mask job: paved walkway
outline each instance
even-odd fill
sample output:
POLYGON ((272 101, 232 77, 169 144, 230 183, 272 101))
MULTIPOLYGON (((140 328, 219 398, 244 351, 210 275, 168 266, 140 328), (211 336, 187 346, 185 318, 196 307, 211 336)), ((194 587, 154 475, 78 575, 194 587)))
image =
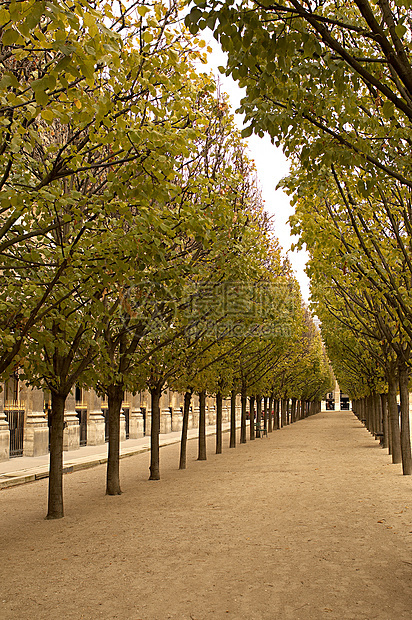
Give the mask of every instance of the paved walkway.
POLYGON ((258 620, 412 620, 412 477, 401 476, 401 465, 392 465, 389 457, 351 412, 325 412, 299 422, 231 450, 225 433, 223 455, 214 454, 214 438, 208 438, 208 461, 197 461, 197 441, 188 441, 188 468, 178 471, 179 444, 164 446, 160 452, 161 481, 148 481, 149 451, 121 460, 122 496, 105 496, 105 465, 64 476, 65 518, 46 522, 47 479, 0 491, 0 618, 9 620, 258 620))
MULTIPOLYGON (((49 454, 36 457, 17 457, 0 463, 0 489, 35 481, 48 477, 49 467, 49 454)), ((70 473, 103 464, 107 462, 107 444, 95 446, 87 446, 74 450, 64 452, 63 457, 64 464, 63 473, 70 473)), ((121 442, 120 458, 130 457, 150 450, 150 436, 137 439, 129 439, 121 442)), ((179 431, 160 435, 160 447, 180 443, 181 432, 179 431)), ((188 430, 188 440, 198 438, 198 428, 188 430)), ((215 434, 216 425, 208 425, 206 429, 207 436, 215 434)), ((223 432, 230 431, 230 423, 223 423, 223 432)))

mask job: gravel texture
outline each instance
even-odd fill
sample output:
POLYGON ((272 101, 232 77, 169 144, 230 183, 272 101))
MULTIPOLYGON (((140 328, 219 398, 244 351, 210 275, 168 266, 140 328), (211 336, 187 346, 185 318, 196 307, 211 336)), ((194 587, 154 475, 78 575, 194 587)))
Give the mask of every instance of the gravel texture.
POLYGON ((121 460, 122 496, 105 497, 105 465, 64 476, 65 519, 46 522, 47 480, 0 491, 1 539, 0 588, 0 618, 7 620, 86 620, 108 619, 131 620, 333 620, 412 620, 412 478, 401 476, 401 465, 391 465, 390 458, 351 412, 325 412, 233 449, 228 448, 229 435, 224 435, 224 454, 214 455, 214 438, 208 437, 208 461, 198 462, 196 440, 188 443, 188 468, 178 472, 178 444, 161 448, 161 482, 148 481, 149 453, 121 460))

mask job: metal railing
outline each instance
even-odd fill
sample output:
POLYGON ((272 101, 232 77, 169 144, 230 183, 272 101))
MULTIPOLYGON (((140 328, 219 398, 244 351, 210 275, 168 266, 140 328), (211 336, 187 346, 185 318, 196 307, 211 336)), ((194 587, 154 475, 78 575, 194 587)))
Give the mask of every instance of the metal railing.
POLYGON ((4 410, 9 427, 10 435, 10 458, 22 456, 23 454, 24 428, 25 407, 25 403, 18 401, 7 401, 4 406, 4 410))

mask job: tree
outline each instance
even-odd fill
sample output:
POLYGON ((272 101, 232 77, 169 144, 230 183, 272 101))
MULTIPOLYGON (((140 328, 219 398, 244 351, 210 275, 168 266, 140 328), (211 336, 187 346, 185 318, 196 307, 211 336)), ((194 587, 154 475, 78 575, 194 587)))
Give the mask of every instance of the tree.
MULTIPOLYGON (((149 359, 152 346, 158 351, 204 320, 203 316, 190 316, 189 309, 199 298, 197 291, 190 293, 190 285, 214 287, 233 260, 239 262, 241 253, 246 255, 239 242, 247 217, 243 150, 225 101, 214 97, 214 84, 205 76, 183 80, 183 71, 194 72, 190 58, 186 53, 185 62, 177 68, 179 78, 188 88, 182 86, 175 94, 169 87, 164 93, 157 87, 155 130, 163 115, 175 116, 176 98, 180 101, 179 113, 191 115, 191 126, 176 123, 169 134, 164 133, 162 145, 169 139, 174 158, 169 160, 169 168, 161 187, 157 188, 159 176, 153 179, 152 192, 145 189, 148 205, 139 197, 139 211, 133 203, 131 225, 138 239, 138 248, 134 250, 132 278, 128 280, 124 277, 119 287, 114 289, 102 346, 104 353, 98 365, 98 390, 107 392, 117 387, 116 410, 112 410, 110 397, 108 401, 109 420, 114 419, 113 441, 110 445, 107 488, 110 494, 120 492, 119 469, 119 422, 121 395, 125 389, 136 391, 136 366, 149 359), (113 315, 111 308, 115 305, 118 311, 113 315), (124 300, 119 307, 118 294, 124 300), (153 232, 149 237, 147 227, 153 232)), ((158 400, 163 386, 172 371, 159 356, 148 374, 153 398, 158 400)), ((153 441, 157 446, 156 429, 153 425, 153 441)), ((146 125, 151 117, 150 108, 145 116, 146 125)), ((160 64, 158 48, 156 58, 159 74, 160 64)), ((152 463, 157 478, 159 466, 152 463)), ((154 445, 152 454, 155 461, 157 452, 154 445)), ((166 72, 170 73, 169 64, 165 62, 166 72)), ((165 47, 167 61, 170 47, 165 47)), ((176 359, 171 357, 172 369, 176 359)))
MULTIPOLYGON (((154 220, 150 212, 152 202, 167 197, 172 201, 177 194, 168 176, 179 174, 167 158, 175 152, 190 153, 186 149, 187 140, 199 135, 191 126, 193 97, 198 93, 187 79, 182 86, 187 49, 182 49, 182 60, 167 44, 165 63, 167 67, 161 74, 155 39, 149 29, 162 32, 173 8, 167 10, 159 4, 156 9, 157 22, 145 17, 148 7, 140 7, 136 21, 129 16, 120 22, 110 13, 113 35, 100 19, 100 28, 109 34, 101 39, 106 46, 112 38, 116 43, 102 61, 91 65, 78 75, 77 89, 66 94, 60 90, 49 97, 47 79, 39 85, 30 82, 38 107, 34 110, 30 136, 16 173, 22 175, 23 163, 28 196, 36 196, 35 208, 26 212, 37 218, 46 212, 53 225, 37 253, 37 274, 34 287, 45 282, 48 296, 48 312, 39 315, 45 288, 33 295, 35 315, 27 301, 30 330, 17 335, 12 322, 9 335, 13 342, 6 341, 8 363, 21 345, 22 337, 29 335, 30 343, 24 362, 30 380, 39 381, 43 379, 52 392, 52 426, 56 432, 51 459, 53 463, 50 485, 49 519, 61 517, 63 513, 61 474, 64 400, 71 388, 95 356, 96 342, 104 327, 104 299, 113 288, 111 283, 129 277, 131 256, 135 255, 139 240, 132 225, 139 219, 141 236, 152 245, 147 232, 154 220), (170 114, 162 118, 156 105, 157 94, 161 89, 173 92, 174 87, 176 95, 170 114), (145 30, 138 49, 129 45, 137 27, 145 30), (182 108, 181 101, 185 98, 191 105, 182 108), (44 112, 49 103, 54 115, 44 112), (115 34, 118 29, 122 30, 122 38, 115 34), (35 354, 43 349, 43 358, 35 354), (96 327, 93 341, 92 324, 96 327), (43 121, 35 121, 40 114, 43 121)), ((29 279, 33 271, 33 255, 30 264, 19 277, 26 288, 20 287, 20 293, 30 290, 29 279)), ((80 4, 73 7, 80 12, 76 22, 90 23, 99 15, 92 9, 92 20, 80 4)), ((13 303, 10 293, 18 288, 13 280, 2 301, 13 303)), ((13 190, 13 180, 7 168, 7 193, 13 190)), ((42 18, 32 36, 42 38, 42 18)), ((160 255, 154 242, 148 253, 151 257, 160 255)), ((80 44, 88 46, 87 27, 80 44)), ((162 228, 163 235, 171 235, 171 228, 162 228)), ((63 64, 67 73, 73 70, 70 63, 63 64)), ((18 266, 10 270, 13 277, 18 266)), ((70 21, 70 10, 64 18, 70 21)), ((50 32, 54 32, 52 17, 50 32)), ((99 35, 95 27, 93 37, 99 35)))
MULTIPOLYGON (((349 393, 355 393, 358 389, 363 396, 375 391, 381 372, 376 364, 384 369, 389 391, 390 413, 393 443, 393 456, 395 463, 398 458, 399 427, 396 400, 396 373, 404 384, 410 352, 409 307, 405 286, 409 287, 407 250, 408 224, 395 216, 397 210, 404 215, 402 195, 410 191, 390 184, 385 188, 378 184, 366 198, 361 192, 349 173, 332 168, 330 175, 325 168, 320 176, 306 184, 307 195, 304 199, 305 183, 298 170, 293 185, 300 177, 295 230, 299 230, 311 249, 312 260, 309 268, 312 276, 314 297, 318 305, 316 311, 322 319, 333 324, 329 337, 334 341, 333 350, 339 349, 336 343, 336 322, 342 321, 346 329, 352 329, 354 339, 361 337, 374 361, 375 380, 368 373, 369 362, 365 364, 366 384, 359 389, 359 370, 352 372, 353 386, 348 386, 349 393)), ((402 416, 404 430, 403 461, 405 474, 410 468, 410 447, 406 444, 409 433, 409 413, 402 416)), ((403 411, 408 411, 407 390, 403 389, 403 411)), ((355 345, 352 349, 359 352, 355 357, 359 360, 365 353, 355 345)), ((330 352, 331 358, 337 364, 336 354, 330 352)), ((351 351, 347 346, 346 357, 351 358, 351 351)), ((351 365, 350 360, 338 362, 351 365)), ((348 384, 341 376, 338 381, 348 384)), ((334 373, 340 374, 338 366, 334 373)))
MULTIPOLYGON (((75 253, 86 222, 93 222, 101 197, 96 198, 97 190, 101 185, 101 172, 116 162, 108 162, 108 152, 101 145, 112 143, 110 133, 100 120, 113 107, 108 90, 101 88, 115 64, 119 63, 121 41, 116 27, 107 28, 102 21, 110 18, 110 3, 105 4, 109 15, 105 17, 87 3, 77 2, 70 8, 58 2, 27 2, 3 2, 1 7, 0 76, 1 107, 0 148, 0 265, 5 283, 0 300, 2 337, 0 353, 0 372, 8 371, 31 328, 55 307, 49 301, 50 293, 64 275, 75 253), (79 223, 70 245, 66 246, 64 255, 57 263, 49 248, 64 223, 78 219, 79 223), (91 136, 89 129, 95 117, 100 118, 99 125, 91 136), (100 145, 100 159, 96 155, 96 143, 100 145), (94 78, 100 80, 98 89, 94 78), (92 181, 92 171, 97 177, 92 181)), ((71 291, 66 288, 61 300, 71 291)))
MULTIPOLYGON (((307 5, 293 0, 273 3, 247 2, 232 6, 232 2, 200 2, 185 19, 193 33, 207 25, 215 29, 215 35, 229 55, 226 73, 231 74, 247 90, 241 108, 249 125, 244 131, 244 135, 269 133, 276 144, 282 144, 286 154, 292 155, 303 171, 317 177, 333 166, 338 169, 337 183, 344 168, 347 177, 352 174, 351 191, 355 182, 362 199, 368 199, 376 186, 385 188, 388 184, 393 188, 390 200, 387 193, 381 201, 391 224, 395 222, 400 203, 404 225, 408 231, 410 215, 405 207, 409 201, 403 196, 412 187, 409 167, 411 139, 410 133, 412 72, 410 58, 410 21, 409 2, 371 4, 362 0, 341 7, 331 2, 307 5)), ((408 332, 410 320, 405 288, 391 281, 384 294, 408 332)), ((407 343, 405 351, 398 349, 402 385, 406 386, 408 363, 404 354, 410 349, 407 343)), ((399 227, 395 232, 395 242, 403 253, 403 261, 408 261, 399 227)), ((401 407, 407 425, 406 401, 401 407)), ((385 263, 379 278, 388 274, 385 263)), ((350 225, 357 231, 357 225, 352 218, 350 225)), ((404 386, 402 390, 405 400, 407 391, 404 386)), ((368 251, 364 244, 362 252, 368 251)))
POLYGON ((269 133, 276 142, 281 142, 288 153, 296 153, 311 167, 331 160, 352 168, 358 166, 367 174, 381 178, 390 177, 409 187, 412 183, 408 162, 410 150, 410 120, 412 116, 412 71, 410 57, 410 1, 389 3, 385 0, 376 4, 362 0, 342 6, 332 2, 304 4, 296 0, 273 2, 246 1, 233 5, 231 1, 198 1, 185 20, 192 33, 208 26, 215 30, 215 35, 228 55, 228 66, 224 70, 246 88, 246 95, 242 101, 242 108, 250 125, 246 132, 269 133))

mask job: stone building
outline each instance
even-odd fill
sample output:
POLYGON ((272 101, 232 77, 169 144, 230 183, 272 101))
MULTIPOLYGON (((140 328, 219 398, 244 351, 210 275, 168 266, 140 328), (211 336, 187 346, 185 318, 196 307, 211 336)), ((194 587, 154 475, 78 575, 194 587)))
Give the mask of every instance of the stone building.
MULTIPOLYGON (((49 395, 41 390, 32 388, 19 381, 16 374, 6 382, 0 395, 0 461, 19 456, 36 456, 47 454, 49 450, 49 434, 48 413, 50 405, 49 395)), ((105 444, 108 432, 106 418, 107 402, 93 391, 75 387, 66 399, 64 439, 64 450, 74 450, 83 446, 105 444)), ((121 440, 139 438, 150 434, 151 413, 150 406, 150 394, 146 391, 134 395, 127 393, 122 404, 121 421, 121 440)), ((161 434, 181 430, 183 419, 183 395, 166 389, 161 398, 161 434)), ((188 428, 197 428, 199 419, 199 404, 197 395, 193 395, 188 428)), ((206 421, 209 425, 216 422, 215 398, 207 398, 206 421)), ((230 400, 223 400, 223 422, 230 420, 230 400)), ((237 403, 237 417, 240 418, 240 403, 237 403)))
POLYGON ((333 391, 326 394, 324 399, 322 402, 322 410, 349 410, 351 407, 349 396, 341 391, 337 381, 335 381, 335 385, 333 391))

